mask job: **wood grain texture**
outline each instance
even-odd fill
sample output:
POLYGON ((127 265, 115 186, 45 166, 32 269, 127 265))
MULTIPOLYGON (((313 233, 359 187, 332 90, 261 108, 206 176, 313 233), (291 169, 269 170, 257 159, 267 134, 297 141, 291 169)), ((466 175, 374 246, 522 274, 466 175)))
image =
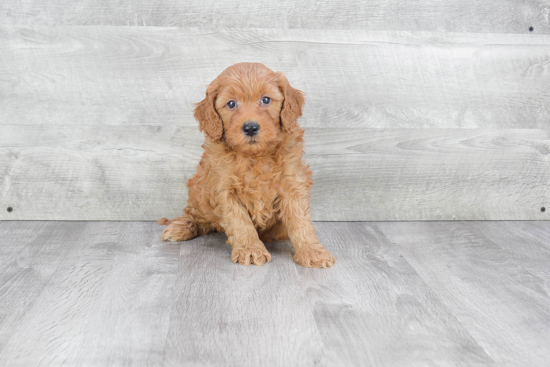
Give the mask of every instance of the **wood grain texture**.
POLYGON ((248 366, 313 366, 323 359, 324 347, 308 302, 292 259, 291 246, 289 241, 266 246, 272 255, 272 262, 262 266, 238 266, 230 261, 231 247, 224 242, 228 239, 223 233, 198 238, 182 245, 178 278, 174 290, 176 295, 171 313, 170 326, 165 354, 165 364, 171 366, 191 365, 248 366))
POLYGON ((288 241, 267 244, 273 262, 260 267, 244 267, 230 262, 230 249, 223 234, 213 234, 182 243, 160 243, 162 227, 150 222, 62 222, 0 221, 0 294, 1 366, 98 365, 172 366, 189 365, 231 366, 542 366, 550 359, 549 334, 550 330, 549 273, 543 264, 550 262, 548 239, 550 222, 501 222, 315 223, 320 239, 339 261, 332 269, 305 269, 292 262, 292 247, 288 241))
POLYGON ((409 0, 390 1, 386 0, 367 1, 351 0, 343 4, 335 0, 306 2, 283 0, 277 2, 242 0, 237 5, 231 1, 195 0, 156 0, 152 1, 138 0, 109 1, 105 0, 96 1, 88 0, 73 2, 66 0, 51 0, 46 2, 37 0, 5 0, 0 5, 0 23, 9 24, 142 26, 175 26, 198 27, 204 26, 250 28, 354 29, 416 30, 433 31, 522 33, 526 33, 531 25, 538 32, 550 32, 549 20, 550 4, 544 0, 512 1, 514 0, 474 2, 469 1, 409 0))
POLYGON ((273 69, 285 72, 292 84, 306 93, 307 99, 302 125, 306 127, 323 127, 416 128, 547 128, 550 117, 550 65, 550 35, 468 34, 421 32, 255 29, 214 30, 209 28, 184 28, 76 26, 4 26, 0 27, 0 90, 2 101, 0 105, 0 125, 68 124, 83 125, 158 125, 195 126, 192 103, 203 100, 206 86, 226 67, 241 61, 260 61, 273 69))
POLYGON ((78 26, 0 26, 0 130, 0 179, 1 219, 39 219, 146 220, 179 215, 186 202, 185 181, 193 174, 200 155, 201 138, 192 115, 192 103, 203 99, 205 87, 222 69, 238 61, 261 61, 276 70, 284 70, 294 86, 306 92, 308 100, 301 123, 307 130, 307 155, 316 176, 311 200, 315 220, 544 219, 548 218, 539 208, 548 204, 550 85, 550 36, 387 31, 238 29, 78 26), (16 209, 11 214, 4 210, 9 205, 16 209))
POLYGON ((455 366, 459 365, 476 366, 493 366, 494 362, 470 335, 464 325, 442 305, 437 296, 424 282, 398 251, 372 223, 316 223, 320 240, 333 252, 338 262, 331 272, 312 272, 299 267, 297 271, 301 278, 301 283, 308 297, 316 323, 326 349, 324 366, 455 366))
MULTIPOLYGON (((317 220, 462 220, 548 219, 548 211, 541 212, 541 206, 549 207, 550 187, 550 139, 547 132, 534 129, 497 130, 469 129, 355 129, 344 131, 311 128, 306 130, 306 159, 314 172, 311 203, 313 217, 317 220)), ((202 153, 203 137, 196 128, 149 126, 3 126, 0 138, 0 204, 0 219, 107 220, 152 220, 180 215, 187 201, 186 180, 193 176, 202 153), (8 205, 14 209, 10 214, 5 210, 8 205)))
MULTIPOLYGON (((439 297, 442 302, 467 328, 470 334, 498 365, 546 365, 549 359, 549 348, 540 344, 540 340, 548 340, 550 336, 550 311, 548 307, 550 303, 549 272, 541 267, 541 263, 549 264, 550 251, 530 236, 526 239, 523 230, 517 230, 515 223, 442 223, 399 223, 389 224, 381 223, 376 225, 400 251, 418 274, 439 297)), ((548 232, 550 225, 546 222, 534 226, 548 232)))
POLYGON ((64 260, 67 253, 71 251, 73 244, 77 240, 85 225, 79 222, 66 223, 56 222, 12 222, 0 224, 0 354, 5 348, 6 344, 20 324, 21 319, 31 307, 32 308, 57 269, 64 260))
MULTIPOLYGON (((19 316, 16 322, 9 323, 11 334, 0 353, 0 366, 102 365, 158 365, 162 363, 168 328, 173 286, 177 270, 178 244, 160 243, 157 227, 140 223, 114 223, 96 222, 86 224, 80 232, 68 236, 62 231, 52 235, 65 251, 55 253, 57 261, 63 260, 53 275, 48 277, 46 284, 35 283, 32 277, 21 284, 4 283, 3 287, 16 294, 27 288, 42 286, 39 294, 28 307, 18 298, 9 299, 12 307, 2 310, 12 317, 11 312, 19 316), (26 306, 22 311, 17 310, 22 306, 26 306)), ((38 239, 45 231, 40 230, 43 224, 35 222, 3 222, 0 227, 3 234, 11 234, 13 228, 27 227, 27 231, 36 230, 38 239)), ((18 234, 10 236, 12 241, 3 244, 14 251, 26 245, 27 238, 18 234)), ((66 223, 60 228, 82 227, 83 223, 66 223)), ((33 256, 41 254, 31 245, 27 251, 33 256)), ((19 257, 24 261, 29 255, 22 252, 19 257)), ((2 302, 8 301, 2 294, 2 302)))

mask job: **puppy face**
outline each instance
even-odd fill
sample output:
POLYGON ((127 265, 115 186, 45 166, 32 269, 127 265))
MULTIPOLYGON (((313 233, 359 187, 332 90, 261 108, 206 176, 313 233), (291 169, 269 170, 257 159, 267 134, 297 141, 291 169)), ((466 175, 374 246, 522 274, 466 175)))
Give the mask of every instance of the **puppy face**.
POLYGON ((301 92, 291 87, 286 79, 282 74, 273 72, 262 64, 252 63, 241 63, 232 66, 227 69, 211 83, 207 89, 206 98, 196 106, 195 115, 200 124, 200 130, 205 132, 206 138, 218 142, 223 141, 231 149, 245 153, 252 154, 267 152, 281 141, 283 134, 291 132, 298 127, 297 120, 301 115, 304 99, 301 92))

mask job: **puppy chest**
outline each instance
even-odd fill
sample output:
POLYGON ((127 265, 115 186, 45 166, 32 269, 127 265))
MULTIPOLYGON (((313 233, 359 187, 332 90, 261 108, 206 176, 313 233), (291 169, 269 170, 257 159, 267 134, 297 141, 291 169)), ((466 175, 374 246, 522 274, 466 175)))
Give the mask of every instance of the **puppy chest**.
POLYGON ((252 220, 257 228, 267 228, 274 224, 276 218, 276 214, 279 210, 280 181, 281 173, 276 169, 274 169, 272 164, 266 163, 257 164, 234 177, 234 185, 233 190, 241 202, 246 208, 252 220))

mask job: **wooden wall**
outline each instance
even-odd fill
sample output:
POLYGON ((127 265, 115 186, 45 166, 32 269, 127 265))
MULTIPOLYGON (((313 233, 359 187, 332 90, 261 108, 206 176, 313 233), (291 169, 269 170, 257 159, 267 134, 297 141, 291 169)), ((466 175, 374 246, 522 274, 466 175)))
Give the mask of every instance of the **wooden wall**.
POLYGON ((509 1, 373 0, 298 2, 142 0, 134 1, 3 0, 0 4, 0 219, 107 220, 148 220, 179 215, 186 201, 185 181, 193 174, 201 153, 202 137, 192 116, 192 103, 202 100, 206 85, 227 66, 240 61, 255 61, 284 72, 294 86, 306 92, 307 105, 300 123, 306 130, 306 158, 315 173, 311 207, 315 220, 501 220, 548 219, 550 214, 550 3, 546 0, 509 1))

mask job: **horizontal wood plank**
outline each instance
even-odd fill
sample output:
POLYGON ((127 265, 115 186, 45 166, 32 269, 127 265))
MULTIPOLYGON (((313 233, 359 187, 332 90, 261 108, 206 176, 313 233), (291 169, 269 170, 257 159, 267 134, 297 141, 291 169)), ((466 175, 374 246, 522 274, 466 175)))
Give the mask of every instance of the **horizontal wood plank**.
POLYGON ((453 33, 369 31, 243 29, 217 30, 202 28, 31 26, 4 26, 0 27, 0 90, 2 101, 0 105, 0 125, 65 125, 154 125, 197 126, 192 115, 193 103, 203 100, 206 86, 225 68, 237 62, 256 61, 287 74, 292 84, 306 93, 307 102, 301 124, 306 127, 436 128, 546 128, 550 119, 550 66, 550 35, 457 34, 453 33))
POLYGON ((203 99, 205 86, 225 67, 239 61, 259 61, 286 73, 294 86, 306 92, 308 100, 301 123, 307 130, 307 151, 316 182, 312 194, 313 215, 318 220, 520 219, 547 219, 541 209, 548 201, 548 160, 549 80, 550 36, 418 32, 245 29, 217 30, 199 28, 32 26, 1 26, 0 31, 0 92, 3 98, 0 107, 0 150, 1 196, 3 208, 12 207, 15 211, 0 210, 0 219, 77 219, 146 220, 178 215, 186 202, 185 181, 192 176, 199 158, 201 137, 192 115, 192 103, 203 99))
POLYGON ((76 2, 68 0, 5 0, 0 5, 0 23, 9 24, 145 26, 176 26, 197 27, 208 26, 223 27, 327 29, 375 29, 388 30, 527 33, 531 25, 537 33, 550 33, 549 19, 550 7, 548 2, 539 0, 519 1, 508 0, 502 1, 493 0, 478 2, 468 1, 410 0, 376 0, 372 1, 350 0, 344 4, 336 0, 301 2, 282 0, 277 2, 245 0, 238 2, 206 0, 124 0, 115 2, 106 0, 84 0, 76 2))
MULTIPOLYGON (((549 207, 550 187, 550 139, 547 131, 532 129, 356 129, 341 131, 330 129, 308 128, 306 132, 306 159, 314 171, 311 205, 315 220, 503 220, 548 219, 548 211, 542 212, 540 207, 549 207)), ((0 189, 0 219, 106 220, 150 220, 179 215, 186 203, 187 193, 185 183, 194 173, 202 152, 203 137, 197 128, 166 126, 2 126, 3 133, 0 137, 0 189), (10 214, 6 210, 7 205, 14 209, 10 214)))

